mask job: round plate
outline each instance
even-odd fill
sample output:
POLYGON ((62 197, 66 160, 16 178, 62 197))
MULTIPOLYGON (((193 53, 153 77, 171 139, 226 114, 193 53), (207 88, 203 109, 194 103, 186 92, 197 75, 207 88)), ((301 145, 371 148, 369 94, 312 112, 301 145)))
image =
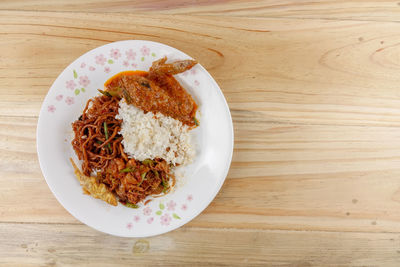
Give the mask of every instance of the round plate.
POLYGON ((199 63, 190 70, 176 76, 177 79, 193 97, 199 106, 198 117, 201 125, 190 132, 196 147, 196 155, 192 164, 186 166, 177 171, 177 183, 173 191, 168 195, 154 199, 145 206, 141 203, 138 209, 128 208, 119 203, 116 207, 84 194, 80 185, 74 174, 69 160, 70 156, 78 163, 71 144, 73 136, 71 123, 79 117, 88 99, 98 95, 97 89, 102 89, 105 81, 116 73, 127 70, 148 70, 152 62, 164 56, 170 61, 191 58, 177 49, 159 43, 139 40, 127 40, 108 44, 89 51, 70 64, 57 78, 50 89, 43 103, 40 113, 37 130, 37 149, 41 169, 48 185, 57 199, 75 218, 89 226, 100 231, 114 235, 128 237, 145 237, 161 234, 180 227, 194 218, 210 204, 222 186, 230 166, 233 149, 233 131, 231 115, 225 99, 216 82, 199 63))

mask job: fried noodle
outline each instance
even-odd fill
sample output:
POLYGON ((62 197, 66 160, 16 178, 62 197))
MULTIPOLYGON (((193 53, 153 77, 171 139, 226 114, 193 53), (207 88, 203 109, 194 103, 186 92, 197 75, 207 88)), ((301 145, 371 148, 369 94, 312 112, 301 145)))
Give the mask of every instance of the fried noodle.
POLYGON ((84 110, 79 119, 72 123, 72 127, 75 134, 72 145, 79 159, 82 160, 82 171, 84 175, 89 176, 93 174, 96 176, 97 182, 105 184, 108 190, 116 194, 119 198, 119 202, 136 204, 151 195, 167 194, 175 183, 175 179, 170 171, 170 167, 165 160, 159 158, 153 159, 147 159, 142 162, 134 159, 129 159, 124 152, 122 142, 122 137, 119 133, 122 121, 115 118, 118 113, 119 103, 119 97, 102 95, 88 100, 84 110), (172 179, 172 185, 169 184, 172 179))

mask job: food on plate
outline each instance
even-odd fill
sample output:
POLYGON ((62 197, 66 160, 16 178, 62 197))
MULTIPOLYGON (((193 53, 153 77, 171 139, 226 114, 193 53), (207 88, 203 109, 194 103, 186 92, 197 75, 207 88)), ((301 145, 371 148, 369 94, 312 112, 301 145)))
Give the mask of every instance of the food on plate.
POLYGON ((106 187, 105 184, 97 182, 95 178, 83 175, 72 159, 70 159, 72 166, 73 164, 74 172, 75 174, 82 187, 84 193, 105 201, 110 204, 115 206, 117 205, 117 201, 115 195, 110 192, 106 187))
POLYGON ((198 121, 195 117, 197 109, 197 105, 190 94, 185 90, 173 76, 193 67, 198 62, 191 60, 178 61, 168 64, 166 57, 152 63, 150 71, 130 71, 122 72, 110 78, 105 84, 104 90, 99 90, 102 95, 89 99, 80 117, 72 125, 75 136, 72 141, 72 145, 79 160, 82 160, 82 173, 71 160, 74 167, 75 173, 85 192, 110 204, 116 205, 118 201, 128 206, 136 208, 138 203, 150 196, 156 197, 170 192, 175 185, 174 166, 189 164, 193 160, 194 152, 189 131, 199 125, 198 121))
POLYGON ((142 110, 121 100, 120 104, 119 113, 116 117, 122 120, 121 129, 120 131, 123 137, 122 144, 127 155, 138 160, 144 160, 148 158, 152 158, 159 157, 165 159, 168 163, 177 164, 185 164, 190 163, 194 152, 191 146, 191 140, 189 132, 190 128, 180 121, 159 113, 155 115, 151 112, 146 113, 142 110))
POLYGON ((114 95, 125 98, 128 104, 132 104, 146 112, 160 113, 178 120, 189 126, 193 126, 196 124, 195 119, 195 114, 197 109, 197 105, 193 99, 172 75, 185 71, 193 67, 198 62, 191 60, 178 61, 171 64, 166 64, 167 57, 154 62, 148 73, 144 72, 123 72, 114 76, 105 84, 106 92, 110 95, 114 95))

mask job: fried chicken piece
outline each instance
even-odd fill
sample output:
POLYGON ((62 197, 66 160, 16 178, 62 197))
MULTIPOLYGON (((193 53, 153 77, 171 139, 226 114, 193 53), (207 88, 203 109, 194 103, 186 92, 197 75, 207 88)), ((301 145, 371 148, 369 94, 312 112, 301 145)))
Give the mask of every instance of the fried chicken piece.
POLYGON ((168 58, 165 57, 154 62, 148 73, 139 75, 135 74, 122 74, 111 81, 106 87, 106 92, 125 98, 128 104, 132 104, 146 112, 151 112, 155 113, 159 112, 166 116, 174 118, 189 126, 193 126, 196 124, 195 115, 197 109, 197 105, 191 96, 179 83, 172 75, 180 73, 193 67, 198 62, 191 60, 176 61, 170 64, 165 63, 168 58))
POLYGON ((165 63, 168 58, 165 57, 152 63, 152 66, 149 71, 147 78, 152 81, 168 93, 168 95, 176 99, 181 109, 181 112, 190 118, 191 124, 185 123, 191 126, 195 125, 194 124, 194 119, 197 108, 197 106, 191 95, 187 92, 173 76, 174 75, 183 72, 192 68, 197 62, 193 60, 186 60, 176 61, 170 64, 165 63))
POLYGON ((181 73, 192 68, 192 67, 198 63, 197 61, 193 60, 181 60, 173 62, 168 64, 166 63, 167 59, 167 57, 163 57, 163 58, 153 62, 151 67, 149 71, 149 74, 162 74, 173 75, 181 73))

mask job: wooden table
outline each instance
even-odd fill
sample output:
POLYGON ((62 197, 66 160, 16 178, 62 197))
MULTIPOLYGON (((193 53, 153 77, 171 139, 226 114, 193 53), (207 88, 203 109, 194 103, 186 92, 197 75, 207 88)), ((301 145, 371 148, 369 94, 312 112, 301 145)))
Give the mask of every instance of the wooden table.
POLYGON ((2 0, 0 4, 0 183, 0 266, 60 266, 163 265, 340 266, 400 266, 400 23, 400 3, 396 1, 294 1, 195 1, 148 1, 40 0, 36 1, 2 0), (86 51, 107 43, 127 39, 143 39, 161 42, 177 48, 199 60, 218 82, 229 104, 233 117, 235 133, 235 147, 232 165, 226 181, 217 197, 203 213, 184 227, 164 235, 144 239, 120 238, 100 233, 80 223, 59 204, 47 186, 38 164, 35 137, 37 120, 41 104, 52 82, 67 65, 86 51))

